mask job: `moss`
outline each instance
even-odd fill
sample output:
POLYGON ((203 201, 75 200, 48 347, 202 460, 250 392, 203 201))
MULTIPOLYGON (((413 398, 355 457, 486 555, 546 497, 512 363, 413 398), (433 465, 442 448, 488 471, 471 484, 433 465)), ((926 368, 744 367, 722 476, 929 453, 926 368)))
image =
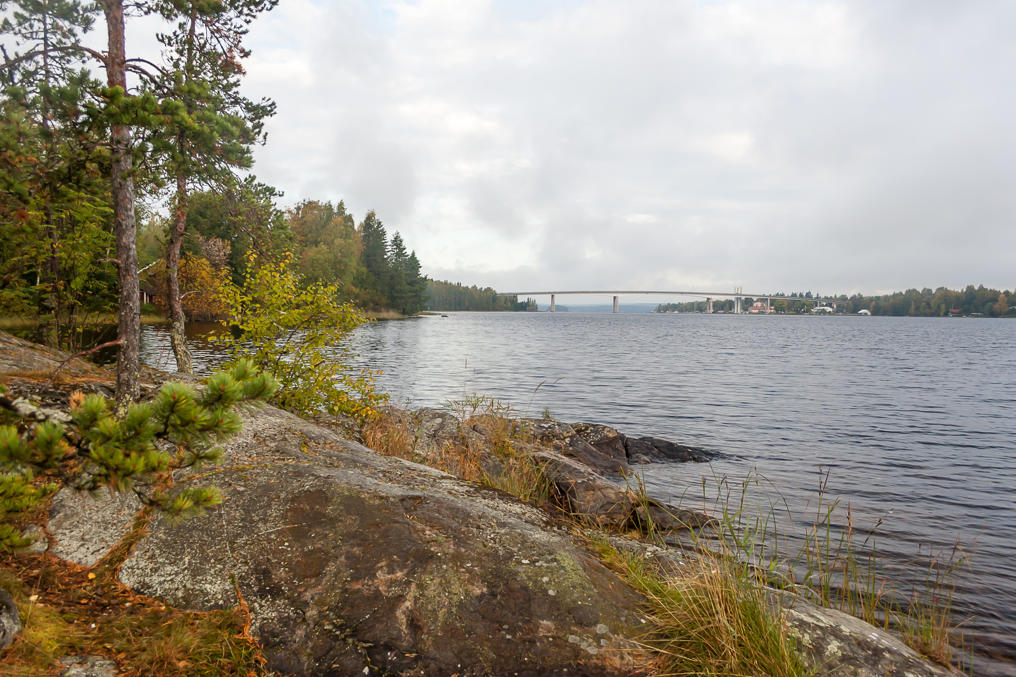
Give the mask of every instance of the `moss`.
POLYGON ((559 552, 549 556, 512 560, 512 575, 516 575, 527 583, 529 587, 535 591, 542 591, 546 594, 557 597, 571 605, 588 604, 596 592, 583 567, 573 554, 565 552, 559 552))

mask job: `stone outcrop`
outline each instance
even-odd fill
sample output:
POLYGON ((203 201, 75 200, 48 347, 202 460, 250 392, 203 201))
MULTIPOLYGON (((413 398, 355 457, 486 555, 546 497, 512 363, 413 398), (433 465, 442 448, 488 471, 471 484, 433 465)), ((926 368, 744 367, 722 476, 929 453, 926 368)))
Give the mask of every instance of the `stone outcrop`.
MULTIPOLYGON (((261 644, 273 670, 298 675, 401 674, 638 674, 628 638, 639 633, 638 595, 573 542, 569 532, 555 528, 544 513, 503 494, 470 485, 428 467, 377 454, 330 431, 268 406, 245 415, 243 432, 225 446, 221 469, 202 481, 214 483, 224 495, 224 503, 204 516, 176 523, 157 518, 120 569, 120 580, 136 591, 163 599, 177 607, 201 610, 234 606, 243 598, 251 610, 251 633, 261 644)), ((89 563, 95 555, 76 542, 91 537, 51 524, 55 545, 70 558, 89 563)), ((105 499, 106 521, 93 514, 94 521, 114 534, 126 533, 120 505, 105 499)))
POLYGON ((882 677, 888 675, 896 677, 946 677, 962 674, 927 661, 897 638, 859 619, 834 609, 816 606, 798 596, 783 593, 780 597, 783 618, 799 640, 799 648, 808 662, 824 675, 840 675, 844 677, 882 677))
MULTIPOLYGON (((421 409, 413 412, 389 412, 412 421, 413 450, 425 458, 439 458, 442 447, 457 446, 481 450, 490 449, 496 442, 491 438, 504 434, 504 425, 518 426, 512 445, 521 453, 527 453, 540 463, 546 476, 552 483, 561 508, 572 516, 602 528, 616 530, 633 529, 661 534, 699 527, 711 521, 707 515, 652 500, 641 491, 636 480, 629 486, 628 444, 631 440, 608 426, 586 423, 568 424, 548 419, 532 419, 502 423, 499 431, 482 417, 463 422, 450 412, 432 409, 421 409)), ((480 459, 486 472, 495 475, 501 470, 494 452, 483 452, 480 459)), ((663 449, 681 446, 654 439, 657 446, 663 449)), ((671 460, 681 460, 681 455, 673 452, 671 460)), ((662 458, 665 452, 658 452, 656 458, 662 458)))
POLYGON ((661 462, 705 462, 717 457, 717 453, 652 437, 629 437, 608 426, 582 422, 571 424, 550 420, 537 419, 529 421, 533 435, 540 443, 548 445, 563 455, 577 460, 601 474, 609 476, 626 476, 631 474, 631 465, 661 462))
POLYGON ((625 442, 628 460, 633 464, 641 464, 659 462, 708 462, 719 455, 714 452, 710 452, 699 448, 691 447, 652 437, 642 437, 638 438, 626 438, 625 442))

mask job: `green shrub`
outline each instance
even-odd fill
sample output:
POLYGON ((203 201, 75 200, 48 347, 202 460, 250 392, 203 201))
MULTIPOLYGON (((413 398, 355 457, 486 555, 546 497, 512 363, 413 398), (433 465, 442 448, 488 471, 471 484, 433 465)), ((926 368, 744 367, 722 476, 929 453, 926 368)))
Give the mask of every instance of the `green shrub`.
POLYGON ((99 395, 71 395, 70 421, 19 422, 0 426, 0 549, 16 549, 30 542, 12 522, 64 484, 80 490, 96 491, 104 487, 113 492, 133 491, 145 503, 176 517, 193 514, 222 500, 214 488, 171 489, 171 473, 176 470, 218 460, 219 450, 214 444, 240 431, 241 423, 235 408, 242 403, 265 399, 275 391, 275 381, 268 375, 257 372, 249 361, 241 361, 209 377, 201 391, 180 383, 166 383, 150 402, 132 404, 120 418, 114 415, 107 400, 99 395), (169 451, 156 445, 161 440, 171 442, 169 451))
POLYGON ((355 328, 368 320, 361 311, 348 302, 341 302, 338 285, 306 284, 293 269, 288 255, 278 262, 263 261, 252 253, 249 257, 246 276, 242 286, 229 285, 223 293, 223 300, 230 313, 225 325, 239 329, 239 336, 229 333, 215 337, 230 349, 234 360, 251 359, 256 366, 274 377, 281 386, 272 403, 304 416, 322 412, 350 415, 362 421, 378 416, 378 406, 387 400, 387 396, 377 393, 373 381, 376 372, 352 372, 346 366, 349 350, 346 339, 355 328))

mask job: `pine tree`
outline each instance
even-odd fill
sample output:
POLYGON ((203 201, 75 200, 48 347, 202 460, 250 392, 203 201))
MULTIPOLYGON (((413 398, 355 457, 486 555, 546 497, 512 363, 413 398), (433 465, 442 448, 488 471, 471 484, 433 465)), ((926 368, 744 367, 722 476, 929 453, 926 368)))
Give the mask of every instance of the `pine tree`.
POLYGON ((14 297, 33 306, 33 314, 50 316, 44 338, 52 345, 59 345, 73 335, 74 317, 86 300, 95 308, 97 299, 109 299, 108 277, 113 268, 102 253, 111 242, 107 221, 109 185, 98 170, 106 164, 100 138, 91 127, 81 102, 98 84, 83 70, 82 54, 74 49, 82 34, 92 26, 95 13, 66 0, 18 0, 0 24, 9 42, 0 71, 6 89, 0 138, 3 181, 0 204, 3 239, 13 250, 0 257, 0 288, 7 287, 14 297), (29 280, 34 284, 30 294, 20 282, 29 280))
POLYGON ((252 101, 239 93, 240 76, 243 72, 240 60, 249 54, 242 44, 248 26, 257 15, 272 8, 277 0, 233 0, 210 3, 203 0, 162 2, 158 7, 165 19, 178 20, 174 31, 158 36, 170 63, 150 84, 155 95, 164 99, 161 112, 165 127, 153 137, 153 149, 164 158, 167 172, 173 177, 174 189, 173 225, 170 229, 166 250, 167 303, 171 320, 171 343, 179 372, 192 373, 192 363, 184 332, 185 316, 181 302, 179 267, 182 241, 186 227, 190 186, 197 183, 219 187, 234 183, 233 169, 251 166, 251 145, 263 139, 263 121, 274 112, 274 104, 268 100, 252 101))
POLYGON ((396 232, 392 237, 388 247, 386 260, 388 277, 387 288, 387 295, 388 305, 399 312, 406 313, 406 309, 410 304, 410 289, 407 271, 408 255, 400 234, 396 232))

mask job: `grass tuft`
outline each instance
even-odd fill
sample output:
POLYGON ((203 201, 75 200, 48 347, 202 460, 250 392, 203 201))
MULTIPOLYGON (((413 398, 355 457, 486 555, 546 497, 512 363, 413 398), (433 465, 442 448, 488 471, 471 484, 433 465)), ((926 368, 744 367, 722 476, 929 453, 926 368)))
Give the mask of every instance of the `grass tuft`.
POLYGON ((604 539, 594 539, 590 545, 604 563, 645 596, 651 630, 639 641, 656 655, 651 672, 658 675, 699 675, 796 677, 812 674, 798 653, 796 639, 786 631, 777 611, 772 610, 764 588, 754 576, 751 569, 728 559, 707 554, 689 561, 687 570, 669 574, 642 555, 620 551, 604 539))

